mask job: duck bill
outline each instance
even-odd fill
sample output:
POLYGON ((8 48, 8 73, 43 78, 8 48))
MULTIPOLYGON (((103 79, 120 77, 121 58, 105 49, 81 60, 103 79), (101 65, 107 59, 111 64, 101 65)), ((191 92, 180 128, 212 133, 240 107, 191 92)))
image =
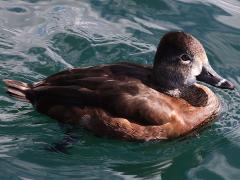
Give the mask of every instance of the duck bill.
POLYGON ((215 72, 209 64, 205 64, 202 69, 202 70, 201 74, 197 76, 197 80, 200 81, 201 81, 214 86, 220 88, 225 89, 229 89, 233 90, 235 88, 234 84, 227 80, 223 78, 215 72))

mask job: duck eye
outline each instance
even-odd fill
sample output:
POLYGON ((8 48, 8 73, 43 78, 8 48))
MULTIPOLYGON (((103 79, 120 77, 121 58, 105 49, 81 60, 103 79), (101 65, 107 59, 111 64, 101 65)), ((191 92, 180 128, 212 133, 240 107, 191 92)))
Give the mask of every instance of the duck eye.
POLYGON ((191 57, 187 54, 184 54, 180 55, 180 57, 181 61, 185 64, 187 64, 191 62, 191 57))

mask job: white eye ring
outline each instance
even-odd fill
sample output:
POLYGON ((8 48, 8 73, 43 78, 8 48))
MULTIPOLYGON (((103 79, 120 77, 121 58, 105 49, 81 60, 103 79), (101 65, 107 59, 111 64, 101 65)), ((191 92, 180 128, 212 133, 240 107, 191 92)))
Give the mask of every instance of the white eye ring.
POLYGON ((191 57, 187 54, 184 54, 180 55, 181 62, 184 64, 189 64, 191 61, 191 57))

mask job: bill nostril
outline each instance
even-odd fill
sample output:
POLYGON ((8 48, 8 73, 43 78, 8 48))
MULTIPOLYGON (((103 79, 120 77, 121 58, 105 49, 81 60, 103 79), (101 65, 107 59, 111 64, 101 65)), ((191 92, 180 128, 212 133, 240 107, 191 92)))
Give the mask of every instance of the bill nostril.
POLYGON ((208 75, 211 77, 214 77, 214 75, 209 72, 208 71, 208 75))

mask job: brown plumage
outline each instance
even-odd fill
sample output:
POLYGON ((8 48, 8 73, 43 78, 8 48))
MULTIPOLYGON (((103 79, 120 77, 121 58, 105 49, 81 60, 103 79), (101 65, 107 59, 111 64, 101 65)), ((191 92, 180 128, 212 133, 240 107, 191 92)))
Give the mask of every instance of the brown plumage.
POLYGON ((182 32, 172 32, 165 35, 158 47, 154 62, 154 67, 129 63, 122 63, 85 68, 78 68, 64 71, 51 76, 39 82, 32 84, 28 84, 12 80, 3 80, 7 86, 9 94, 32 103, 36 110, 62 122, 69 123, 76 126, 80 125, 98 135, 128 140, 139 140, 144 141, 173 138, 185 135, 214 119, 219 112, 220 108, 220 102, 214 93, 207 87, 196 83, 196 78, 207 83, 223 88, 233 89, 235 87, 228 81, 223 79, 212 70, 209 64, 203 47, 200 42, 190 35, 182 32))

